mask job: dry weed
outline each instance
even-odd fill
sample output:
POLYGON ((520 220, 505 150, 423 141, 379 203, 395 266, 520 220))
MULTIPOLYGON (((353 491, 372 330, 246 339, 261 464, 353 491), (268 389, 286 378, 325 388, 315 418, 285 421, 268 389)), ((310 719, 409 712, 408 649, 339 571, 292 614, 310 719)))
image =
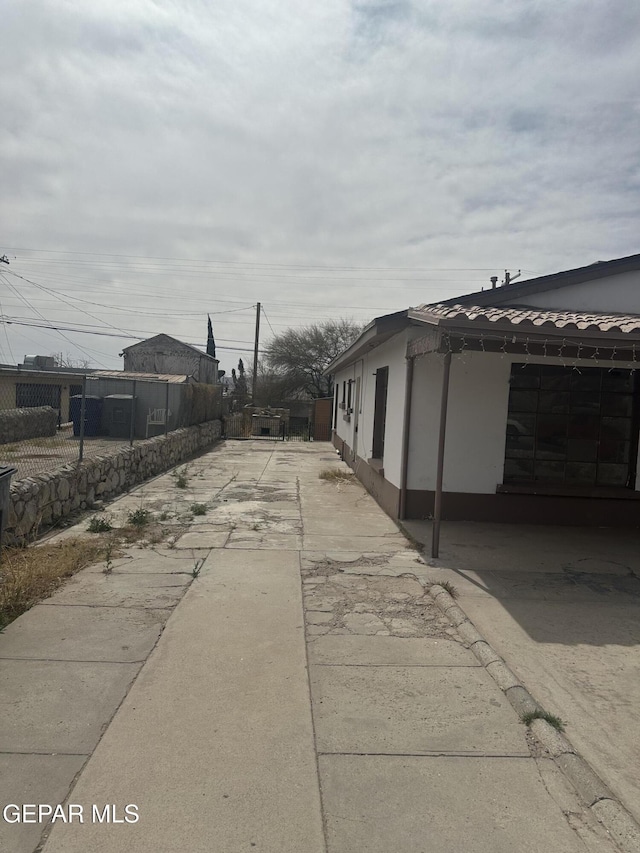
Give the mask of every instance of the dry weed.
POLYGON ((327 468, 320 472, 319 478, 328 481, 341 483, 348 482, 350 483, 355 481, 353 471, 335 468, 327 468))
POLYGON ((76 539, 67 539, 53 545, 22 549, 18 548, 3 549, 0 567, 0 626, 4 626, 44 598, 52 594, 64 580, 82 569, 100 560, 104 547, 100 540, 76 539))

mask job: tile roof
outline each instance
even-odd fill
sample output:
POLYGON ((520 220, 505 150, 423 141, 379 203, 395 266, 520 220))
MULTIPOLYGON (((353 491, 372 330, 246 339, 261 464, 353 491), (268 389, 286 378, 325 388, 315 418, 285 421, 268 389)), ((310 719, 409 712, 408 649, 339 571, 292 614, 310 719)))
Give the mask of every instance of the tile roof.
POLYGON ((152 381, 174 384, 183 384, 188 382, 189 377, 185 374, 159 374, 125 371, 94 370, 89 374, 89 378, 116 379, 131 381, 131 380, 152 381))
POLYGON ((480 325, 490 323, 517 326, 524 329, 552 329, 572 331, 610 332, 626 334, 640 333, 640 315, 570 311, 559 311, 512 307, 507 308, 483 307, 471 305, 424 304, 410 310, 409 317, 420 321, 439 324, 443 321, 458 321, 476 323, 480 325))

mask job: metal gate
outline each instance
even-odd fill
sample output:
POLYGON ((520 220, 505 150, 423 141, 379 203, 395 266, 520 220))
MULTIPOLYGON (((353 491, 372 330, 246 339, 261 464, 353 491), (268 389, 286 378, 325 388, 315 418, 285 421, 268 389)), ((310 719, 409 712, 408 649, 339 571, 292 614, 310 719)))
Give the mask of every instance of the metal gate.
POLYGON ((285 440, 285 423, 281 418, 253 416, 247 418, 241 413, 223 416, 222 423, 222 434, 225 439, 248 439, 257 440, 261 439, 272 440, 285 440))
POLYGON ((291 416, 275 414, 251 414, 242 411, 223 415, 222 422, 222 437, 227 439, 299 441, 329 441, 331 437, 331 409, 332 397, 327 400, 314 401, 321 404, 314 407, 314 417, 291 416))

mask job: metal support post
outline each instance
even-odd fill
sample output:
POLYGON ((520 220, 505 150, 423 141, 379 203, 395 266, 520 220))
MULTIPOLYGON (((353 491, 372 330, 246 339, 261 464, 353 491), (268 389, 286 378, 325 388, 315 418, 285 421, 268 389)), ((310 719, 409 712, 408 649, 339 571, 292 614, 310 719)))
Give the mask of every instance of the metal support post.
POLYGON ((83 458, 84 448, 85 422, 86 404, 86 386, 87 378, 85 374, 83 377, 81 404, 80 416, 79 449, 79 456, 78 461, 82 462, 83 458))
POLYGON ((451 361, 452 357, 451 352, 447 352, 444 359, 441 396, 440 424, 437 463, 437 471, 434 510, 432 545, 432 557, 436 559, 439 555, 440 530, 441 522, 444 460, 448 398, 451 361))

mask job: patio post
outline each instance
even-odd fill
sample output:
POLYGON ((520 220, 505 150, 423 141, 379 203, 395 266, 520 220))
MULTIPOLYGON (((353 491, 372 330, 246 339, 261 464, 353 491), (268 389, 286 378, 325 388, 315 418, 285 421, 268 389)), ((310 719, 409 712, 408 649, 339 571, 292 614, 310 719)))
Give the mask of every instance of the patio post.
POLYGON ((442 496, 446 427, 450 371, 452 355, 450 351, 445 354, 443 369, 440 417, 436 484, 434 506, 434 513, 432 543, 432 557, 436 559, 439 555, 439 548, 442 502, 442 496))

